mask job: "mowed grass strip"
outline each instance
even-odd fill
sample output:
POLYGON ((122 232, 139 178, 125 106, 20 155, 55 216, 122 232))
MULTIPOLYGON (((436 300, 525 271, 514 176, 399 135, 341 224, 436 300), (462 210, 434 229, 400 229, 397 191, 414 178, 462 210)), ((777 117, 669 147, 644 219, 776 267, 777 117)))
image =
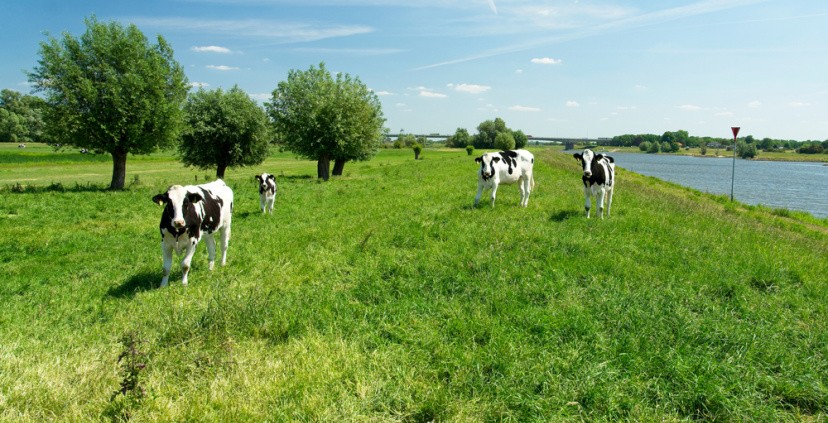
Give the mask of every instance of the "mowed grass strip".
POLYGON ((828 242, 823 221, 805 221, 738 205, 619 169, 612 218, 585 220, 578 165, 570 156, 550 149, 536 149, 536 187, 526 209, 520 208, 517 186, 502 186, 495 207, 472 208, 477 166, 465 152, 427 149, 417 162, 410 150, 385 150, 369 162, 347 164, 344 176, 322 184, 315 179, 315 164, 278 152, 261 166, 230 170, 226 179, 237 197, 227 266, 209 273, 204 245, 197 250, 188 288, 181 287, 177 259, 168 289, 160 289, 161 259, 158 226, 161 209, 149 199, 173 183, 204 182, 211 173, 183 168, 173 158, 127 161, 129 189, 117 192, 103 190, 111 164, 66 163, 45 176, 37 161, 0 168, 40 182, 0 189, 0 214, 5 240, 0 246, 0 419, 9 421, 172 420, 288 421, 293 420, 459 421, 638 420, 821 420, 828 414, 828 342, 826 285, 828 242), (279 187, 274 215, 261 215, 253 174, 263 171, 276 174, 279 187), (76 175, 92 170, 105 176, 101 182, 76 175))

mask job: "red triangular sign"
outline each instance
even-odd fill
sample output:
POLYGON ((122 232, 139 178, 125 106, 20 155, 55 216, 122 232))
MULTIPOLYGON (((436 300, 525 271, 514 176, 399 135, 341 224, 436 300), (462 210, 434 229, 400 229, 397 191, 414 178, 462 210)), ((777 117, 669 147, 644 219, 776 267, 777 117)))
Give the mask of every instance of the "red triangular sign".
POLYGON ((734 139, 736 139, 738 135, 740 128, 741 127, 733 127, 731 128, 733 133, 734 139))

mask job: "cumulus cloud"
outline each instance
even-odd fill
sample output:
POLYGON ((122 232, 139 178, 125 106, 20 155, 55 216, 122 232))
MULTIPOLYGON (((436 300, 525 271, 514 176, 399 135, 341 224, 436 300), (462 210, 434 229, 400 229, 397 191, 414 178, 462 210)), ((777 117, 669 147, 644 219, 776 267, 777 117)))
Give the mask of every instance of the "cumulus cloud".
POLYGON ((394 93, 387 91, 377 91, 374 93, 378 96, 390 96, 394 95, 394 93))
POLYGON ((489 91, 492 87, 484 85, 468 84, 463 83, 461 84, 453 84, 451 83, 446 85, 449 88, 456 91, 461 92, 472 94, 480 94, 489 91))
POLYGON ((418 95, 421 97, 430 98, 445 98, 449 97, 445 94, 437 92, 429 88, 421 86, 413 89, 414 91, 418 91, 418 95))
POLYGON ((210 84, 205 82, 196 82, 194 81, 189 83, 189 86, 193 88, 205 88, 210 86, 210 84))
POLYGON ((241 68, 237 67, 233 67, 224 65, 207 65, 206 67, 209 69, 221 71, 229 71, 238 70, 241 68))
POLYGON ((580 104, 576 101, 569 100, 571 101, 567 101, 565 105, 569 108, 575 108, 580 107, 580 104))
POLYGON ((554 65, 561 64, 563 60, 559 59, 552 58, 546 57, 542 58, 535 58, 531 59, 531 63, 537 64, 548 65, 554 65))
POLYGON ((199 53, 213 53, 228 54, 233 52, 229 49, 224 47, 216 46, 194 46, 190 50, 199 53))
POLYGON ((540 112, 541 110, 540 108, 523 106, 519 105, 517 105, 509 107, 509 110, 521 112, 540 112))

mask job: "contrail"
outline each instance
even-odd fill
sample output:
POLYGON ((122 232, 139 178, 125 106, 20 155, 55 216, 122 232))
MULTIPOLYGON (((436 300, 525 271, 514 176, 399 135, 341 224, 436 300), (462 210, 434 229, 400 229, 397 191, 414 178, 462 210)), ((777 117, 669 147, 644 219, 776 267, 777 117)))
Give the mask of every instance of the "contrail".
POLYGON ((495 4, 494 0, 488 0, 488 3, 491 10, 496 14, 498 14, 497 8, 495 4))

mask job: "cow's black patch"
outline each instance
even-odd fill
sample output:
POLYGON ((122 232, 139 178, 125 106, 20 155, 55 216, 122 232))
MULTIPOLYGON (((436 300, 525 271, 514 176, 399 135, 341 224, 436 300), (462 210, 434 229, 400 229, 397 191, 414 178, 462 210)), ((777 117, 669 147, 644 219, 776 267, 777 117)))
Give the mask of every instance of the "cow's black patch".
POLYGON ((582 176, 582 180, 585 186, 600 185, 604 185, 604 184, 612 186, 613 184, 614 173, 612 168, 610 167, 610 163, 614 163, 612 157, 601 154, 595 156, 591 163, 592 173, 589 177, 585 176, 582 176))
POLYGON ((498 153, 502 158, 507 165, 508 174, 513 174, 513 169, 517 167, 517 162, 515 158, 517 157, 517 152, 510 150, 505 150, 507 151, 502 151, 498 153))
POLYGON ((203 201, 202 200, 203 214, 201 224, 201 230, 211 233, 215 232, 221 223, 221 208, 223 204, 223 199, 214 196, 210 191, 200 188, 202 193, 203 201))

